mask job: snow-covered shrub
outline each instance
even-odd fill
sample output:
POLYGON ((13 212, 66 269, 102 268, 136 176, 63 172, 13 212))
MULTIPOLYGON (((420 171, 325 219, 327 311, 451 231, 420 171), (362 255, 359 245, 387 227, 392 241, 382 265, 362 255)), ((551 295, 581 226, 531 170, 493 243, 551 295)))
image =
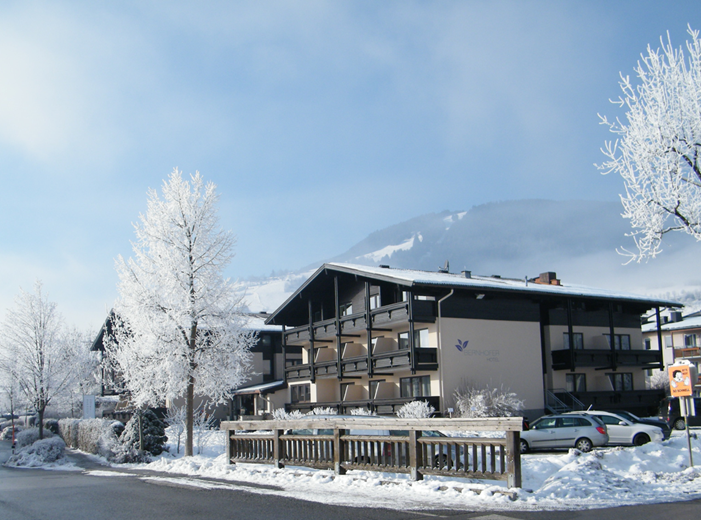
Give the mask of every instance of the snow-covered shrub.
POLYGON ((124 428, 122 422, 105 419, 61 419, 59 422, 59 434, 69 447, 76 448, 86 452, 99 455, 109 460, 114 459, 118 444, 118 438, 124 428))
POLYGON ((44 422, 44 427, 45 431, 48 430, 52 433, 57 435, 59 431, 58 428, 58 420, 56 419, 45 419, 44 422))
POLYGON ((167 411, 165 419, 166 424, 170 427, 171 433, 175 435, 176 441, 176 453, 179 453, 182 436, 186 428, 186 417, 187 413, 185 405, 179 407, 175 406, 171 406, 167 411))
POLYGON ((122 434, 119 439, 120 444, 117 448, 114 460, 119 463, 132 462, 144 462, 150 460, 150 455, 160 455, 165 449, 165 444, 167 440, 165 433, 166 425, 150 410, 136 412, 127 424, 122 434), (139 428, 141 425, 141 439, 143 442, 143 452, 140 448, 140 437, 139 428))
POLYGON ((273 411, 272 415, 274 420, 299 420, 307 416, 298 410, 294 410, 290 412, 286 412, 283 408, 278 408, 273 411))
POLYGON ((425 401, 413 401, 403 405, 396 413, 397 417, 402 418, 429 418, 435 412, 435 408, 430 405, 425 401))
MULTIPOLYGON (((0 433, 0 440, 11 440, 12 438, 12 426, 10 425, 8 426, 3 428, 3 429, 0 433)), ((15 433, 15 437, 19 432, 23 431, 21 430, 23 429, 16 424, 14 429, 15 433)))
POLYGON ((62 439, 56 435, 52 437, 39 440, 22 448, 7 461, 6 465, 20 467, 36 467, 51 463, 55 463, 64 458, 65 449, 66 445, 62 439))
POLYGON ((211 435, 214 421, 214 417, 208 414, 205 409, 202 407, 196 410, 193 417, 194 421, 194 436, 195 444, 197 447, 197 454, 202 454, 203 449, 206 445, 208 440, 211 435))
POLYGON ((362 407, 357 407, 359 408, 354 408, 350 410, 350 414, 356 416, 375 416, 378 414, 377 413, 366 408, 362 407))
POLYGON ((523 400, 519 399, 517 395, 504 387, 494 388, 487 387, 481 388, 466 384, 459 388, 454 393, 454 398, 460 417, 467 418, 496 417, 510 417, 516 415, 523 410, 524 406, 523 400))
POLYGON ((646 379, 648 389, 668 389, 670 385, 668 373, 665 371, 653 371, 652 375, 646 379))
MULTIPOLYGON (((27 429, 16 434, 16 447, 21 448, 30 445, 39 440, 39 429, 35 427, 27 429)), ((50 438, 54 436, 50 431, 44 430, 44 438, 50 438)))
POLYGON ((336 408, 326 407, 316 407, 311 410, 307 415, 309 416, 318 415, 337 415, 338 412, 336 408))

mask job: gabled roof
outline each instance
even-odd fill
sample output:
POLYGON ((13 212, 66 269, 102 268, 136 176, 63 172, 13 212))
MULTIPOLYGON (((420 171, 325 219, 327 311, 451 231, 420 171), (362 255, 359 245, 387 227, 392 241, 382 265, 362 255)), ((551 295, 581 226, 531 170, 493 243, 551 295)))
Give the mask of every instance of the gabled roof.
POLYGON ((412 289, 418 288, 451 289, 457 289, 518 294, 546 297, 570 297, 613 300, 623 303, 636 303, 650 308, 657 307, 682 307, 680 303, 668 300, 655 299, 637 294, 572 284, 548 285, 535 283, 533 279, 518 279, 487 276, 457 274, 382 267, 371 267, 360 265, 341 263, 325 263, 318 269, 279 307, 267 318, 266 323, 275 323, 275 319, 286 307, 303 293, 314 289, 318 279, 324 273, 330 271, 352 275, 358 278, 393 283, 412 289))
MULTIPOLYGON (((663 331, 689 330, 692 329, 701 329, 701 316, 696 316, 692 317, 687 317, 680 321, 663 323, 660 328, 663 331)), ((644 324, 642 328, 642 332, 652 332, 658 329, 655 321, 644 324)))

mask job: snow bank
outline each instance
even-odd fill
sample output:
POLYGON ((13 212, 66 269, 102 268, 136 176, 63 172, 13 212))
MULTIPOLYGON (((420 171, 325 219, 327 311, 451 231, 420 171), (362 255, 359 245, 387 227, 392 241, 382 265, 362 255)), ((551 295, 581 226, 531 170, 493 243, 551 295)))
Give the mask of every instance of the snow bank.
MULTIPOLYGON (((217 432, 216 442, 209 445, 205 456, 182 458, 165 455, 149 464, 130 466, 197 477, 198 487, 207 487, 206 478, 218 479, 212 485, 222 485, 222 479, 230 489, 239 489, 254 493, 273 494, 324 503, 353 506, 366 502, 392 509, 415 509, 446 508, 480 510, 567 510, 701 499, 701 468, 689 468, 686 437, 677 433, 667 441, 652 443, 639 447, 598 449, 586 455, 578 451, 530 454, 522 457, 523 488, 508 490, 503 482, 427 476, 424 481, 413 482, 404 474, 349 471, 347 475, 339 476, 328 470, 314 470, 298 467, 279 469, 263 464, 227 464, 223 432, 217 432), (241 483, 262 484, 265 488, 250 487, 241 483)), ((697 464, 701 463, 701 439, 693 439, 693 452, 697 464)))
POLYGON ((67 462, 64 455, 66 444, 60 437, 52 437, 39 440, 30 445, 26 446, 10 457, 6 464, 7 466, 20 467, 45 467, 48 465, 65 464, 67 462))

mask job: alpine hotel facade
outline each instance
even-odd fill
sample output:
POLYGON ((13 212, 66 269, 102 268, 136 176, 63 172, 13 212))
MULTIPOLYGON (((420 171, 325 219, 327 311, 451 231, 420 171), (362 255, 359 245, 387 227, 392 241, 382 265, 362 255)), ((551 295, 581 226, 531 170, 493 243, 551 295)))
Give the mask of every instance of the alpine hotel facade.
POLYGON ((640 317, 652 309, 659 319, 660 308, 677 307, 675 302, 653 300, 636 295, 563 284, 554 273, 543 273, 538 278, 516 280, 497 277, 473 276, 467 270, 459 274, 398 269, 331 263, 322 266, 266 320, 266 324, 282 326, 286 388, 276 391, 288 410, 308 411, 316 407, 334 407, 342 414, 360 406, 383 414, 391 414, 408 401, 427 400, 440 414, 449 415, 455 390, 463 385, 502 387, 516 393, 525 402, 525 416, 532 418, 546 411, 557 412, 569 409, 624 409, 644 415, 655 412, 664 392, 645 389, 645 371, 663 368, 662 351, 644 348, 640 317))

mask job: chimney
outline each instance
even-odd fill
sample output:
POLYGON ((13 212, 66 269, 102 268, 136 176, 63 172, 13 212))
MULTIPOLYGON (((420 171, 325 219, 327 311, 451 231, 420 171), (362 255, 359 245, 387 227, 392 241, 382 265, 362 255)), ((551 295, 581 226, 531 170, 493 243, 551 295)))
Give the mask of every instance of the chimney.
POLYGON ((539 277, 534 280, 536 284, 551 285, 561 285, 560 281, 557 276, 555 272, 544 272, 539 275, 539 277))
POLYGON ((463 277, 468 279, 472 277, 471 275, 471 271, 467 270, 463 270, 462 273, 463 277))

